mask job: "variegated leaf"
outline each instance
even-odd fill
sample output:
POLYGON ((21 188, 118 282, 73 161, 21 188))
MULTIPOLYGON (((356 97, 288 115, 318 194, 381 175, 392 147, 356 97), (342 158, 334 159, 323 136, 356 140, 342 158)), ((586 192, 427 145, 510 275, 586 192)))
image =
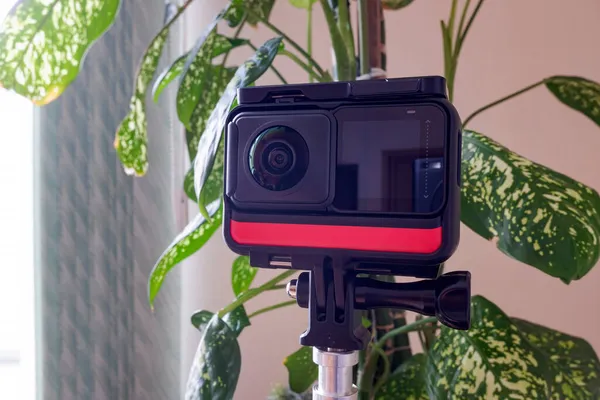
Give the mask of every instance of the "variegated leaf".
POLYGON ((179 119, 187 129, 190 129, 190 119, 204 92, 209 85, 212 78, 212 55, 216 42, 216 27, 217 19, 209 27, 210 31, 205 31, 198 39, 194 47, 189 53, 181 75, 180 83, 177 94, 176 104, 177 112, 179 119))
POLYGON ((583 78, 574 76, 554 76, 544 81, 548 89, 563 103, 571 108, 584 114, 594 122, 600 126, 600 85, 596 82, 583 78))
POLYGON ((227 114, 236 97, 237 89, 247 86, 259 78, 271 64, 278 51, 282 37, 277 37, 269 40, 258 49, 253 56, 237 69, 235 75, 229 83, 222 96, 213 110, 206 124, 206 128, 199 141, 198 152, 194 161, 194 177, 195 189, 199 202, 201 213, 206 214, 204 207, 206 203, 203 200, 204 187, 215 162, 216 154, 220 143, 227 114))
POLYGON ((164 282, 169 271, 176 265, 199 250, 219 227, 222 220, 221 200, 216 200, 207 207, 208 214, 212 217, 211 221, 207 221, 202 215, 198 214, 172 242, 159 258, 152 271, 149 280, 148 293, 150 305, 152 306, 157 295, 164 282))
POLYGON ((142 176, 146 173, 148 166, 147 139, 147 125, 145 99, 147 89, 156 71, 168 34, 168 27, 164 27, 153 40, 142 57, 135 83, 134 92, 130 102, 130 110, 117 129, 114 145, 126 173, 142 176))
POLYGON ((463 134, 462 175, 462 205, 461 218, 463 222, 481 236, 494 242, 501 251, 518 260, 535 267, 548 274, 567 282, 582 278, 598 261, 600 249, 600 198, 596 191, 566 176, 518 155, 489 138, 476 132, 466 130, 463 134))
POLYGON ((202 333, 203 333, 206 326, 210 321, 214 315, 214 313, 210 311, 206 310, 199 310, 192 315, 191 320, 192 325, 202 333))
POLYGON ((244 15, 246 15, 246 22, 255 27, 261 19, 268 20, 275 2, 275 0, 232 0, 232 3, 224 18, 230 27, 237 27, 243 19, 244 15))
POLYGON ((14 91, 40 105, 47 104, 61 95, 64 91, 76 78, 88 50, 99 37, 111 26, 119 9, 120 0, 28 0, 17 2, 5 18, 0 27, 0 86, 14 91))
POLYGON ((233 399, 241 367, 241 352, 236 335, 226 322, 214 315, 205 328, 192 365, 188 378, 185 397, 186 400, 200 400, 233 399))
POLYGON ((184 191, 190 200, 197 202, 196 193, 195 194, 194 183, 194 171, 192 166, 187 172, 184 178, 184 191))
POLYGON ((209 66, 210 72, 207 73, 207 77, 210 77, 202 94, 202 101, 197 104, 192 114, 190 122, 190 129, 186 130, 186 136, 189 158, 193 161, 197 153, 200 138, 206 128, 206 124, 209 117, 223 93, 228 84, 234 76, 236 68, 224 68, 220 66, 209 66))
MULTIPOLYGON (((205 187, 206 187, 204 197, 205 203, 209 203, 216 199, 221 198, 223 190, 224 154, 224 140, 221 139, 213 167, 208 177, 205 187)), ((194 171, 192 167, 187 172, 184 179, 184 191, 190 200, 197 202, 197 200, 194 185, 194 171)))
POLYGON ((425 382, 424 373, 427 357, 422 353, 413 356, 407 360, 393 373, 389 377, 379 391, 375 395, 375 400, 429 400, 427 393, 425 382))
POLYGON ((428 354, 427 368, 425 376, 430 398, 488 400, 523 399, 561 399, 578 400, 597 399, 600 395, 600 363, 594 351, 586 341, 537 325, 509 318, 495 304, 480 296, 476 296, 472 298, 471 327, 468 331, 453 330, 443 326, 439 338, 428 354))
POLYGON ((258 271, 258 269, 254 267, 250 266, 249 257, 245 256, 240 256, 233 262, 232 269, 231 278, 232 288, 234 293, 236 297, 242 293, 249 289, 258 271))
MULTIPOLYGON (((223 320, 238 337, 243 330, 243 329, 250 326, 250 321, 243 305, 240 305, 223 317, 223 320)), ((201 310, 194 313, 191 318, 192 323, 202 334, 207 325, 215 314, 206 310, 201 310)))
MULTIPOLYGON (((154 84, 152 92, 154 101, 157 102, 160 95, 169 84, 183 72, 189 53, 186 53, 179 57, 167 68, 159 75, 154 84)), ((212 57, 215 58, 237 47, 244 45, 248 43, 247 39, 230 38, 223 35, 217 34, 215 38, 216 43, 214 44, 212 57)))
POLYGON ((297 351, 293 353, 284 359, 284 364, 288 372, 289 388, 296 393, 301 393, 307 390, 318 379, 318 366, 313 362, 312 355, 312 347, 303 346, 297 351))

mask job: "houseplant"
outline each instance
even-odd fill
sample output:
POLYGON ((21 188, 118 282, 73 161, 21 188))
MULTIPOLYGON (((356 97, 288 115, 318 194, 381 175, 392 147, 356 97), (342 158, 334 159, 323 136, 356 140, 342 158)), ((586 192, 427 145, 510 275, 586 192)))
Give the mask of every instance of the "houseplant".
MULTIPOLYGON (((185 189, 191 199, 198 202, 201 212, 160 257, 149 280, 149 294, 151 305, 170 269, 200 248, 220 226, 220 197, 222 181, 222 126, 224 117, 235 101, 235 88, 253 84, 271 64, 275 57, 288 57, 298 63, 313 81, 351 80, 368 71, 366 44, 352 40, 352 29, 365 30, 365 18, 352 27, 346 2, 305 0, 289 0, 298 7, 319 8, 325 13, 336 63, 333 72, 325 71, 306 48, 293 41, 268 18, 275 0, 232 1, 197 41, 197 45, 162 72, 156 71, 168 31, 194 0, 188 0, 176 9, 143 55, 130 108, 116 134, 115 148, 127 173, 140 176, 147 171, 145 103, 149 91, 156 99, 168 84, 178 79, 177 113, 186 130, 189 155, 195 166, 185 177, 185 189), (273 30, 275 37, 256 49, 255 55, 237 69, 228 65, 226 56, 238 46, 255 46, 238 35, 245 24, 261 24, 273 30), (217 34, 218 28, 226 24, 237 30, 232 38, 217 34), (355 59, 358 52, 360 69, 357 74, 355 59)), ((587 342, 507 315, 484 297, 473 298, 472 329, 468 332, 457 332, 438 326, 433 319, 422 319, 407 326, 402 313, 390 315, 383 312, 370 316, 364 324, 375 326, 388 317, 395 329, 376 332, 359 371, 362 398, 566 398, 583 399, 600 397, 600 362, 587 342), (407 332, 419 330, 426 352, 415 356, 405 350, 381 356, 381 352, 407 342, 407 332)), ((595 191, 568 177, 525 159, 480 133, 464 129, 462 221, 477 234, 495 242, 498 248, 509 256, 566 282, 582 278, 598 261, 600 246, 600 199, 595 191)), ((94 1, 26 0, 14 7, 0 29, 0 84, 42 105, 56 99, 77 76, 85 52, 110 26, 119 8, 119 0, 94 1)), ((240 256, 232 266, 232 286, 237 299, 215 314, 203 310, 192 315, 192 323, 204 332, 189 380, 188 398, 230 398, 234 393, 241 362, 236 336, 250 323, 243 304, 265 291, 280 287, 293 273, 285 271, 259 287, 251 287, 256 272, 245 258, 240 256)), ((545 86, 561 102, 600 124, 600 85, 583 78, 553 75, 463 117, 465 129, 476 114, 535 87, 545 86)), ((444 48, 444 67, 450 98, 454 93, 458 59, 468 34, 485 0, 467 1, 460 5, 457 0, 449 0, 449 18, 441 23, 444 48)), ((295 392, 304 392, 315 379, 315 370, 309 361, 307 349, 301 349, 284 361, 290 372, 290 388, 295 392)), ((384 7, 401 10, 412 0, 383 0, 384 7)), ((362 10, 370 0, 351 2, 362 10)), ((268 309, 286 306, 284 302, 268 309)))

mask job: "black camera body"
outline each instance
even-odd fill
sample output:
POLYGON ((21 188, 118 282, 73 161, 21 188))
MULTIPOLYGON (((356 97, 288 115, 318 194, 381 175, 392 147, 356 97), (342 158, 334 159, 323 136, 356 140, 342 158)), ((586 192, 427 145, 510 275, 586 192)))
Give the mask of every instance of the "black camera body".
POLYGON ((353 265, 367 273, 401 275, 432 278, 438 276, 439 266, 453 254, 459 242, 461 125, 459 115, 447 98, 445 78, 436 76, 379 80, 254 87, 239 89, 238 106, 229 113, 226 125, 223 233, 228 246, 236 253, 250 256, 253 267, 311 269, 304 260, 312 256, 327 256, 353 265))

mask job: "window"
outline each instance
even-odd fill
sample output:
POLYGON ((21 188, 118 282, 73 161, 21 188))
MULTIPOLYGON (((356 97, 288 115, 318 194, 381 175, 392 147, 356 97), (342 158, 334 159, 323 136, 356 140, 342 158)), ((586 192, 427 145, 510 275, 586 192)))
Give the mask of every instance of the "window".
MULTIPOLYGON (((34 400, 36 395, 35 384, 34 281, 33 186, 33 106, 31 102, 11 92, 0 89, 0 185, 0 269, 1 273, 0 300, 0 399, 34 400)), ((16 0, 0 0, 0 21, 7 13, 16 0)))

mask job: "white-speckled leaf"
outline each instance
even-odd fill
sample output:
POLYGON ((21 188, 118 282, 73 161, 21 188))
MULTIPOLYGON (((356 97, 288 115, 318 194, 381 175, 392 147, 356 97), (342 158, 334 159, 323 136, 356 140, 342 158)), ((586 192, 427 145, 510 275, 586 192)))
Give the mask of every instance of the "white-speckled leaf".
POLYGON ((596 82, 583 78, 574 76, 554 76, 545 80, 546 87, 563 103, 571 108, 584 114, 594 122, 600 126, 600 85, 596 82))
POLYGON ((260 47, 251 58, 244 62, 237 70, 211 114, 206 124, 206 128, 199 141, 198 152, 194 161, 194 184, 201 212, 205 215, 204 188, 211 170, 212 171, 228 112, 235 99, 238 89, 249 85, 258 79, 269 67, 277 53, 282 38, 278 37, 269 40, 260 47))
MULTIPOLYGON (((166 87, 183 72, 189 53, 186 53, 179 57, 157 77, 152 90, 154 102, 157 102, 159 97, 166 87)), ((248 43, 247 39, 230 38, 219 34, 217 34, 215 38, 216 42, 213 47, 213 59, 237 47, 244 45, 248 43)))
MULTIPOLYGON (((250 321, 243 305, 240 305, 223 317, 223 320, 238 337, 244 328, 250 326, 250 321)), ((207 325, 213 317, 215 313, 205 310, 195 311, 191 318, 192 324, 202 333, 203 333, 207 325)))
POLYGON ((47 104, 61 95, 69 84, 76 79, 87 51, 100 36, 111 26, 119 9, 120 0, 27 0, 18 2, 8 14, 0 26, 0 86, 14 91, 40 105, 47 104))
POLYGON ((241 367, 241 354, 236 335, 226 322, 215 315, 207 324, 196 352, 188 378, 185 397, 186 400, 228 400, 233 398, 241 367))
POLYGON ((427 357, 422 353, 413 356, 407 360, 393 373, 389 377, 381 388, 376 394, 375 400, 429 400, 427 393, 424 377, 425 366, 427 357))
POLYGON ((439 399, 507 400, 558 399, 579 400, 598 399, 600 395, 600 362, 590 345, 582 339, 566 335, 541 326, 509 318, 495 304, 480 296, 472 297, 471 328, 467 332, 442 327, 440 336, 429 353, 425 377, 430 398, 439 399))
POLYGON ((481 236, 494 242, 501 251, 514 258, 566 282, 582 278, 597 262, 600 250, 600 198, 596 191, 566 176, 518 155, 489 138, 477 132, 465 131, 463 135, 462 162, 462 203, 461 218, 463 222, 481 236))
POLYGON ((236 297, 245 291, 249 289, 258 271, 258 269, 254 267, 250 266, 249 257, 245 256, 240 256, 233 262, 232 269, 231 278, 232 288, 234 293, 236 297))
POLYGON ((313 383, 318 379, 318 367, 313 361, 312 356, 313 352, 312 347, 303 346, 297 351, 288 356, 284 360, 284 364, 288 372, 288 382, 291 390, 297 393, 301 393, 310 388, 313 383))
POLYGON ((268 20, 275 2, 275 0, 232 0, 231 6, 224 17, 230 27, 235 27, 240 24, 245 14, 248 12, 246 22, 255 27, 261 19, 268 20))
POLYGON ((130 102, 130 110, 117 129, 114 145, 118 156, 127 174, 141 176, 145 175, 148 167, 147 139, 146 98, 146 92, 154 76, 168 35, 168 28, 163 28, 150 44, 142 58, 135 83, 134 92, 130 102))
POLYGON ((235 73, 236 68, 224 68, 220 66, 210 66, 211 71, 206 75, 211 77, 202 94, 202 101, 198 103, 193 111, 190 121, 190 127, 186 132, 186 138, 189 156, 191 161, 193 161, 197 153, 199 141, 201 136, 205 130, 207 121, 216 105, 235 73))
POLYGON ((198 39, 194 47, 188 54, 182 73, 177 95, 176 104, 177 112, 179 119, 187 129, 190 129, 190 121, 193 112, 202 97, 212 78, 212 53, 217 41, 216 26, 218 20, 216 20, 209 26, 210 30, 204 32, 198 39))
POLYGON ((216 200, 207 207, 208 214, 212 217, 209 223, 202 215, 198 214, 172 242, 159 258, 150 274, 148 292, 150 305, 152 306, 157 295, 164 282, 169 271, 176 265, 199 250, 214 233, 220 225, 222 221, 222 217, 221 200, 216 200))

